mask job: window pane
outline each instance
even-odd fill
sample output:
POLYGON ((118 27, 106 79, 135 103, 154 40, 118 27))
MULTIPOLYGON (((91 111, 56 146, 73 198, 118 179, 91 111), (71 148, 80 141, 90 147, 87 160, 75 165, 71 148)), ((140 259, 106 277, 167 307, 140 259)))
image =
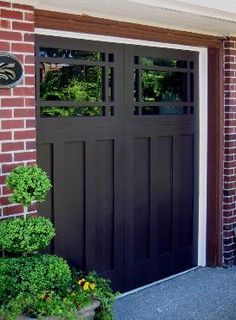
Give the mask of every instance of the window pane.
POLYGON ((187 107, 183 107, 165 106, 146 106, 142 107, 142 115, 180 115, 187 114, 187 107))
POLYGON ((91 52, 78 50, 64 49, 56 48, 52 48, 40 47, 40 50, 39 55, 42 57, 61 58, 72 59, 76 59, 92 61, 105 61, 105 54, 100 52, 91 52))
POLYGON ((79 65, 61 64, 45 63, 41 63, 40 70, 40 100, 53 101, 102 101, 104 97, 104 76, 103 67, 97 66, 87 66, 79 65))
POLYGON ((112 67, 113 68, 108 67, 107 70, 108 68, 108 100, 110 101, 114 101, 114 68, 112 67))
POLYGON ((152 57, 142 57, 141 60, 141 64, 142 62, 143 66, 163 66, 177 68, 187 68, 187 61, 181 60, 172 59, 168 59, 152 57))
POLYGON ((187 101, 187 73, 175 72, 153 71, 146 70, 142 70, 142 101, 145 102, 170 101, 187 101))
POLYGON ((88 116, 86 117, 97 116, 105 116, 105 107, 96 106, 76 107, 71 107, 65 106, 67 107, 49 106, 44 106, 40 108, 40 113, 41 117, 83 117, 88 116))
POLYGON ((134 74, 134 100, 135 102, 139 102, 139 71, 140 71, 139 69, 135 69, 134 74))
POLYGON ((190 101, 193 102, 194 102, 194 74, 192 73, 190 73, 190 101))

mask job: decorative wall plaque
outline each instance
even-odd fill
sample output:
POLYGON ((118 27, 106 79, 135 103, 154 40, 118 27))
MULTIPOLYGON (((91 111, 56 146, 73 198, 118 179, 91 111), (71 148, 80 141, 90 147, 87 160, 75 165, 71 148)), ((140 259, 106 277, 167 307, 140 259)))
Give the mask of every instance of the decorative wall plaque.
POLYGON ((1 53, 0 51, 0 88, 8 88, 16 86, 22 79, 23 77, 23 67, 20 61, 13 55, 9 53, 1 53))

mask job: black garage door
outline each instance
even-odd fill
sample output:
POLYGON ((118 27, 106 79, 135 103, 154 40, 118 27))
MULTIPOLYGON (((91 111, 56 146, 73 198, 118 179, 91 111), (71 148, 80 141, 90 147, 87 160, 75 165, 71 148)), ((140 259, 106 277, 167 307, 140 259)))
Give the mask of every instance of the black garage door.
POLYGON ((85 270, 94 270, 111 279, 114 287, 120 290, 127 290, 159 279, 192 267, 197 264, 197 173, 197 169, 198 57, 196 52, 105 43, 39 36, 37 40, 37 114, 38 163, 47 170, 53 181, 53 189, 46 203, 40 207, 40 213, 49 216, 54 222, 57 234, 51 250, 67 259, 73 266, 85 270))

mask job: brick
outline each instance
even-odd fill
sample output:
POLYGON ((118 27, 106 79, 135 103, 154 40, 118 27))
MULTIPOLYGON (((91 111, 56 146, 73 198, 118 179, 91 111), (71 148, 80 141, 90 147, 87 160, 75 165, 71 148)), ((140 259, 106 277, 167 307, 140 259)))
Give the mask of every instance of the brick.
POLYGON ((0 1, 0 7, 6 7, 10 8, 11 7, 11 3, 3 1, 0 1))
POLYGON ((25 64, 35 64, 35 56, 33 55, 26 55, 25 58, 25 64))
POLYGON ((15 30, 25 31, 32 32, 34 31, 34 24, 30 23, 24 22, 13 21, 12 24, 12 29, 15 30))
POLYGON ((26 65, 24 69, 25 69, 25 74, 28 75, 35 75, 35 67, 33 66, 28 66, 26 65))
POLYGON ((22 214, 23 212, 23 207, 20 205, 13 205, 15 206, 11 206, 3 208, 3 215, 11 215, 22 214))
POLYGON ((11 129, 24 128, 24 121, 22 120, 3 120, 2 123, 2 129, 11 129))
POLYGON ((14 52, 14 57, 15 55, 18 59, 18 61, 19 59, 22 64, 24 63, 24 55, 23 54, 15 53, 14 52))
POLYGON ((0 110, 0 118, 11 118, 12 116, 12 111, 10 110, 0 110))
POLYGON ((34 120, 30 120, 32 119, 28 120, 27 118, 26 123, 26 128, 35 128, 36 126, 36 121, 34 120))
POLYGON ((26 149, 28 150, 32 149, 36 149, 36 142, 34 141, 26 141, 26 149))
POLYGON ((2 143, 2 152, 17 151, 24 150, 24 142, 9 142, 5 143, 2 143))
POLYGON ((3 164, 2 167, 2 173, 8 173, 12 170, 16 168, 19 164, 3 164))
POLYGON ((24 105, 24 98, 2 98, 1 101, 1 107, 23 107, 24 105))
POLYGON ((0 28, 3 29, 11 29, 11 22, 8 20, 0 20, 0 28))
POLYGON ((34 45, 29 43, 12 43, 11 48, 12 51, 15 52, 19 52, 34 53, 35 49, 34 45))
POLYGON ((224 44, 224 47, 227 48, 234 48, 235 46, 234 47, 234 42, 230 41, 226 41, 224 44))
POLYGON ((18 9, 22 10, 26 11, 25 10, 29 11, 33 11, 33 7, 29 5, 28 5, 13 3, 12 6, 14 9, 18 9))
POLYGON ((34 107, 36 103, 35 100, 35 98, 25 98, 25 106, 32 107, 34 107))
POLYGON ((12 154, 0 154, 0 163, 8 162, 12 162, 12 154))
POLYGON ((20 32, 6 31, 0 31, 0 38, 1 40, 16 41, 21 41, 22 39, 22 34, 20 32))
POLYGON ((0 185, 1 185, 5 184, 6 176, 2 176, 4 175, 0 176, 0 185))
POLYGON ((35 89, 32 87, 15 87, 13 90, 13 94, 17 96, 34 96, 35 94, 35 89))
POLYGON ((3 9, 1 11, 1 17, 4 18, 18 20, 23 20, 23 13, 18 11, 3 9))
MULTIPOLYGON (((35 109, 31 109, 25 108, 27 109, 15 109, 14 112, 14 117, 17 118, 30 118, 28 117, 32 118, 34 117, 35 119, 35 109)), ((236 143, 235 144, 236 146, 236 143)))
POLYGON ((10 51, 10 43, 8 42, 0 41, 0 50, 3 51, 10 51))
POLYGON ((25 85, 30 85, 34 86, 35 84, 35 77, 25 77, 24 82, 25 80, 25 85))
POLYGON ((24 20, 33 22, 35 18, 34 13, 32 12, 25 12, 24 15, 24 20))
POLYGON ((26 131, 18 131, 14 132, 14 139, 18 140, 29 139, 36 139, 36 131, 34 130, 28 130, 26 131))
POLYGON ((0 141, 5 140, 11 140, 12 138, 12 132, 10 131, 6 132, 0 132, 0 141))
POLYGON ((1 206, 5 206, 9 204, 9 202, 8 197, 0 197, 0 204, 1 206))
POLYGON ((12 193, 10 189, 6 186, 3 186, 2 190, 4 191, 2 192, 4 196, 9 195, 12 193))
POLYGON ((35 40, 35 35, 31 33, 28 33, 24 34, 24 41, 27 42, 34 42, 35 40))
POLYGON ((32 152, 27 152, 15 153, 14 156, 14 161, 21 161, 32 160, 36 160, 36 151, 30 151, 32 152))

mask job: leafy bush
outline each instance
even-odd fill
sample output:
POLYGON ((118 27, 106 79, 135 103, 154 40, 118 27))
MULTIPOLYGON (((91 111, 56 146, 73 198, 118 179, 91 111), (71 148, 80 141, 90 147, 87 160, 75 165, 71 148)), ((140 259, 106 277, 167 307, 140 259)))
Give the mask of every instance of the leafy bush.
POLYGON ((36 317, 38 318, 52 316, 61 317, 61 319, 73 320, 77 319, 76 314, 76 309, 74 305, 70 301, 65 299, 56 293, 54 292, 50 292, 47 297, 47 299, 42 299, 41 295, 37 295, 27 294, 26 293, 20 294, 13 299, 10 299, 0 307, 0 319, 11 320, 15 320, 20 314, 24 314, 29 317, 35 318, 36 317))
POLYGON ((19 314, 24 314, 30 317, 35 317, 39 318, 43 316, 57 316, 61 319, 72 320, 78 319, 77 310, 81 310, 95 300, 99 300, 101 304, 96 314, 95 319, 100 320, 112 320, 112 304, 117 294, 113 294, 113 293, 108 280, 100 277, 95 273, 90 273, 87 275, 75 272, 73 276, 73 280, 68 287, 59 288, 51 290, 42 290, 43 286, 40 286, 41 291, 30 291, 24 287, 22 291, 15 296, 12 296, 10 292, 8 296, 4 298, 0 304, 0 319, 15 320, 19 314))
POLYGON ((51 255, 35 255, 30 257, 4 258, 0 259, 0 301, 4 301, 8 297, 15 297, 21 293, 36 294, 48 291, 63 291, 71 285, 72 279, 70 268, 65 260, 59 257, 51 255))
POLYGON ((101 304, 97 312, 96 311, 95 319, 98 320, 111 320, 113 319, 112 312, 112 304, 115 300, 115 299, 119 294, 119 292, 115 293, 113 293, 113 291, 110 285, 110 280, 106 279, 102 277, 98 276, 96 272, 90 272, 85 276, 81 273, 75 273, 74 276, 75 280, 76 278, 83 279, 76 282, 82 287, 82 288, 88 292, 90 294, 92 294, 93 299, 95 299, 99 300, 101 304), (91 292, 90 290, 91 286, 93 288, 91 292))
POLYGON ((7 178, 6 183, 7 187, 12 190, 12 194, 9 198, 11 203, 17 203, 21 204, 26 207, 30 206, 33 201, 37 201, 42 202, 45 200, 46 194, 52 187, 51 183, 46 173, 40 168, 36 166, 28 166, 24 167, 20 166, 12 170, 10 174, 7 178))
POLYGON ((55 231, 53 226, 50 220, 46 218, 42 217, 31 217, 25 220, 21 218, 18 218, 0 221, 0 248, 8 252, 21 253, 31 253, 45 248, 49 244, 51 240, 55 235, 55 231))

